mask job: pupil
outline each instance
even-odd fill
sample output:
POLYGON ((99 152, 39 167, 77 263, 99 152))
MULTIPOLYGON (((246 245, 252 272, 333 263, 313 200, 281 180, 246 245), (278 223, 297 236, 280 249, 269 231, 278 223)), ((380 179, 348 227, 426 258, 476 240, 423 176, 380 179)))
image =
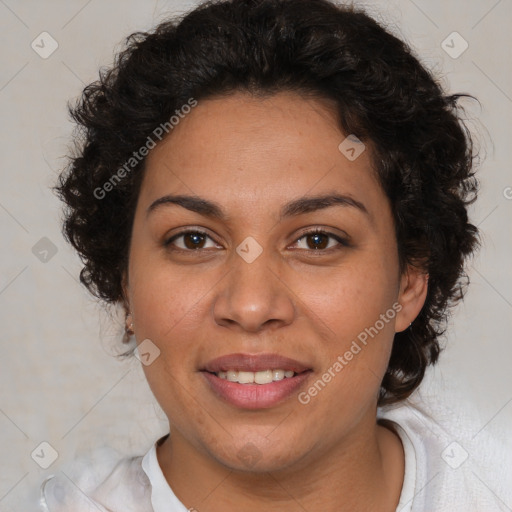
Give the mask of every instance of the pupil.
POLYGON ((204 237, 203 235, 195 233, 190 233, 185 236, 185 245, 189 248, 195 249, 199 247, 199 244, 203 241, 204 237), (192 240, 191 244, 187 243, 192 240))
POLYGON ((322 240, 320 239, 324 238, 325 240, 325 235, 324 235, 320 233, 315 233, 317 234, 309 235, 313 238, 314 242, 312 243, 316 244, 311 248, 315 249, 324 248, 325 244, 324 242, 322 245, 322 240))

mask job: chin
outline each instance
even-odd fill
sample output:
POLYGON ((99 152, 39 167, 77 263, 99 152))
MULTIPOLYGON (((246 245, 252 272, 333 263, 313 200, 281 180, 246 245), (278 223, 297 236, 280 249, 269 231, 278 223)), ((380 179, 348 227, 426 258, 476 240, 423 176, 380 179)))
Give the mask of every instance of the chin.
MULTIPOLYGON (((303 456, 297 453, 297 447, 294 448, 285 446, 281 443, 270 443, 267 438, 263 440, 266 442, 258 441, 248 441, 237 446, 231 445, 221 454, 212 454, 218 461, 229 469, 237 472, 258 473, 278 472, 296 464, 303 456)), ((306 454, 307 450, 303 453, 306 454)))

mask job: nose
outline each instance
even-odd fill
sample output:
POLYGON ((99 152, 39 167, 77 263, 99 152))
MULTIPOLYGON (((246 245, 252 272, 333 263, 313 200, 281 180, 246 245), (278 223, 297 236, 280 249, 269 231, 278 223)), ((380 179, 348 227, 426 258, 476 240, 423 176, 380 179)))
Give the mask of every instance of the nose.
POLYGON ((293 293, 287 285, 279 276, 277 268, 272 268, 268 251, 264 250, 258 258, 249 263, 237 254, 233 254, 230 262, 231 270, 221 282, 213 307, 214 319, 218 325, 237 329, 243 331, 256 333, 268 328, 272 329, 288 325, 293 321, 296 309, 293 300, 293 293))

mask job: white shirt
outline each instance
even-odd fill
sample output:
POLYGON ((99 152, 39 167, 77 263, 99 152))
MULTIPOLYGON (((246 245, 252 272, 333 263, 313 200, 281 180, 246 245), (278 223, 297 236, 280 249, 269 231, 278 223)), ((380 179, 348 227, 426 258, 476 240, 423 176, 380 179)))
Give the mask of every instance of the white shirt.
MULTIPOLYGON (((507 448, 503 441, 512 437, 512 431, 509 427, 507 432, 500 432, 492 437, 485 431, 475 430, 475 420, 443 411, 439 417, 432 417, 420 401, 408 400, 398 405, 378 409, 378 419, 387 421, 400 437, 405 451, 405 475, 397 512, 512 512, 512 456, 510 442, 507 448)), ((46 480, 41 487, 41 510, 48 512, 186 512, 195 506, 200 508, 200 504, 190 504, 190 509, 180 502, 167 482, 157 461, 156 446, 165 436, 154 444, 145 455, 122 459, 115 464, 104 462, 86 467, 77 477, 71 477, 64 471, 46 480)))

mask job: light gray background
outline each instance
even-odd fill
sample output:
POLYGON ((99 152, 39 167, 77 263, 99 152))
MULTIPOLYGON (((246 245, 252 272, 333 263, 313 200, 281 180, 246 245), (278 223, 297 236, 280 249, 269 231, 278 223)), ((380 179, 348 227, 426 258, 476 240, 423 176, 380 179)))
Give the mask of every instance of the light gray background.
MULTIPOLYGON (((81 264, 60 234, 58 201, 49 189, 63 165, 71 127, 65 103, 79 95, 84 85, 95 79, 100 66, 110 64, 124 37, 135 30, 148 29, 167 16, 187 10, 195 2, 132 0, 128 1, 0 0, 0 67, 1 153, 0 221, 2 252, 0 272, 0 434, 2 462, 0 469, 0 511, 26 510, 24 503, 38 483, 76 457, 98 446, 108 445, 124 454, 145 452, 153 441, 167 430, 165 419, 148 390, 137 360, 122 363, 112 356, 119 347, 120 319, 106 313, 76 281, 81 264), (50 443, 60 456, 47 470, 40 468, 30 456, 42 441, 50 443), (42 31, 48 31, 60 46, 48 59, 42 59, 30 46, 42 31), (57 247, 57 253, 45 264, 31 250, 45 236, 57 247)), ((510 60, 512 0, 431 1, 425 0, 357 1, 413 45, 424 62, 440 76, 448 92, 470 92, 479 98, 482 108, 467 103, 472 128, 482 142, 485 159, 480 171, 482 186, 479 202, 471 211, 471 218, 482 229, 483 249, 470 268, 472 284, 465 301, 454 315, 440 365, 430 372, 424 388, 455 408, 465 400, 478 405, 480 426, 490 433, 499 425, 512 425, 511 331, 512 295, 511 249, 512 183, 510 140, 510 121, 512 113, 512 86, 510 60), (440 43, 455 30, 470 44, 463 54, 454 60, 443 49, 440 43)))

